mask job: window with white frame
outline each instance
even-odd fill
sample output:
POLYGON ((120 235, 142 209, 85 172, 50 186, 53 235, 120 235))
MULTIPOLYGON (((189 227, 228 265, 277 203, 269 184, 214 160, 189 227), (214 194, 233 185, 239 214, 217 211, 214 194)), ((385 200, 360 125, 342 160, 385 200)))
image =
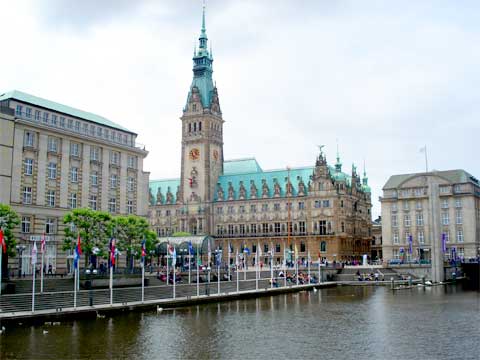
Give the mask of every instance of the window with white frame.
POLYGON ((73 121, 72 119, 68 119, 67 124, 68 129, 73 129, 73 121))
POLYGON ((56 179, 57 175, 57 164, 53 162, 50 162, 47 167, 47 172, 48 178, 53 180, 56 179))
POLYGON ((34 133, 30 131, 26 131, 24 134, 24 146, 27 147, 33 147, 34 145, 34 133))
POLYGON ((425 244, 425 242, 424 231, 420 230, 422 231, 418 231, 417 236, 418 236, 418 240, 419 244, 425 244))
POLYGON ((403 203, 403 210, 409 210, 409 202, 406 200, 404 200, 403 203))
POLYGON ((256 213, 256 205, 250 205, 250 212, 252 213, 256 213))
POLYGON ((423 193, 423 188, 415 188, 415 195, 417 196, 421 196, 423 193))
POLYGON ((424 221, 423 214, 422 212, 418 212, 416 215, 416 225, 418 226, 422 226, 424 225, 424 221))
POLYGON ((22 105, 16 105, 15 115, 18 116, 22 116, 23 109, 22 105))
POLYGON ((53 137, 49 137, 48 140, 48 151, 56 153, 58 150, 58 139, 53 137))
POLYGON ((80 132, 80 123, 79 121, 75 121, 75 125, 74 129, 76 132, 80 132))
POLYGON ((392 203, 391 207, 391 211, 394 212, 398 211, 397 203, 392 203))
POLYGON ((393 234, 393 243, 395 244, 399 244, 399 236, 398 232, 395 231, 393 234))
POLYGON ((33 173, 33 162, 34 160, 30 158, 26 158, 24 161, 24 175, 26 175, 31 176, 33 173))
POLYGON ((127 161, 127 166, 130 168, 135 169, 136 167, 136 162, 137 158, 134 156, 128 156, 127 161))
POLYGON ((53 190, 48 190, 47 193, 47 206, 51 207, 55 207, 55 191, 53 190))
POLYGON ((77 208, 77 195, 76 193, 71 193, 70 195, 69 202, 69 206, 72 210, 73 209, 77 208))
POLYGON ((219 214, 223 214, 223 207, 217 207, 216 210, 217 208, 216 213, 219 214))
POLYGON ((97 127, 97 137, 102 137, 103 133, 102 135, 103 128, 99 127, 97 127))
POLYGON ((89 200, 89 207, 93 210, 97 210, 97 195, 90 195, 89 200))
POLYGON ((411 219, 409 214, 405 214, 404 217, 404 226, 406 227, 410 227, 411 225, 411 219))
POLYGON ((302 200, 302 202, 299 202, 298 205, 298 209, 300 210, 304 210, 305 208, 305 204, 302 200))
POLYGON ((70 155, 76 157, 80 157, 80 144, 76 143, 71 143, 70 146, 70 155))
POLYGON ((71 167, 70 176, 72 184, 73 183, 77 183, 78 181, 78 168, 76 167, 71 167))
POLYGON ((22 219, 21 225, 21 229, 22 233, 30 233, 31 229, 31 218, 27 216, 23 216, 22 219))
POLYGON ((110 177, 110 187, 111 189, 115 189, 117 186, 118 180, 118 176, 115 174, 111 174, 110 177))
POLYGON ((45 233, 48 234, 55 234, 55 218, 46 218, 45 223, 45 233))
POLYGON ((317 200, 315 200, 314 205, 315 208, 321 208, 321 201, 317 200))
POLYGON ((127 200, 127 214, 133 214, 133 200, 127 200))
POLYGON ((90 176, 91 180, 91 185, 94 186, 98 186, 98 173, 97 171, 93 171, 90 176))
POLYGON ((100 148, 98 147, 92 147, 90 157, 92 161, 99 161, 100 159, 100 148))
POLYGON ((32 116, 32 108, 28 107, 26 107, 26 111, 25 116, 30 119, 32 116))
POLYGON ((243 213, 241 214, 245 213, 245 206, 244 205, 240 205, 239 208, 239 213, 243 213))
POLYGON ((449 231, 447 230, 446 229, 443 233, 445 240, 446 243, 450 242, 450 240, 449 231))
POLYGON ((39 110, 35 110, 35 119, 36 121, 40 121, 41 113, 39 110))
POLYGON ((405 243, 406 243, 408 244, 410 240, 411 233, 407 231, 406 233, 405 231, 405 243))
POLYGON ((128 177, 127 182, 127 191, 133 192, 135 188, 135 181, 134 177, 128 177))
POLYGON ((464 258, 465 254, 464 252, 464 248, 462 247, 458 247, 457 252, 458 257, 463 258, 464 258))
POLYGON ((268 204, 262 204, 262 212, 267 212, 268 210, 268 204))
POLYGON ((323 200, 322 205, 322 206, 327 208, 330 207, 330 201, 328 200, 323 200))
POLYGON ((455 207, 458 208, 462 207, 462 199, 460 198, 456 198, 455 201, 455 207))
POLYGON ((110 213, 115 213, 116 211, 116 198, 111 198, 109 199, 108 208, 110 213))
POLYGON ((456 224, 459 225, 463 223, 462 212, 462 210, 461 209, 457 209, 456 212, 456 224))
POLYGON ((49 113, 45 112, 43 114, 43 121, 44 123, 48 123, 49 121, 49 113))
POLYGON ((398 226, 398 222, 397 215, 392 215, 391 218, 392 225, 393 227, 397 227, 398 226))
POLYGON ((457 185, 454 186, 454 189, 455 193, 459 193, 461 190, 461 186, 457 184, 457 185))
POLYGON ((457 242, 462 242, 464 241, 464 237, 463 230, 461 229, 457 229, 457 242))
POLYGON ((62 115, 59 119, 59 126, 63 128, 64 126, 65 128, 65 117, 62 117, 62 115))
POLYGON ((440 186, 439 191, 440 189, 440 193, 445 194, 450 192, 450 186, 440 186))
POLYGON ((442 220, 442 224, 445 225, 449 225, 449 215, 448 211, 443 211, 441 216, 442 220))
POLYGON ((57 115, 53 114, 52 115, 51 121, 52 125, 57 126, 57 119, 58 119, 57 115))
POLYGON ((421 201, 417 201, 416 204, 416 208, 417 210, 421 210, 422 208, 422 203, 421 201))
POLYGON ((93 136, 95 135, 95 126, 91 124, 89 129, 89 133, 92 137, 93 136))
POLYGON ((442 207, 443 209, 447 209, 449 207, 448 200, 449 199, 443 199, 442 202, 442 207))
POLYGON ((234 207, 232 206, 228 206, 227 212, 229 213, 227 214, 233 214, 234 212, 234 207))
POLYGON ((110 158, 110 163, 114 165, 119 165, 120 160, 120 156, 119 152, 113 151, 111 151, 110 158))
POLYGON ((32 204, 32 188, 30 187, 23 187, 23 204, 32 204))
POLYGON ((274 203, 274 211, 280 211, 280 204, 278 203, 274 203))
POLYGON ((82 131, 84 134, 88 134, 88 125, 87 123, 83 123, 82 126, 82 131))
POLYGON ((399 259, 399 251, 400 250, 396 249, 391 250, 393 251, 393 258, 395 259, 399 259))

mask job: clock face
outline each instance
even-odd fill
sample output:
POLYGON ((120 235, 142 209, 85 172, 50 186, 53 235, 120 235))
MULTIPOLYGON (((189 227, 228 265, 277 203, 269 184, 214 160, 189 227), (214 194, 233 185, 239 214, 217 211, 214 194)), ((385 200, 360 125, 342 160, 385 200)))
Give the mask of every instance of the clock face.
POLYGON ((192 160, 198 160, 200 156, 200 150, 197 148, 192 148, 194 149, 190 150, 189 154, 189 158, 192 160))
POLYGON ((218 151, 217 150, 213 150, 213 157, 215 161, 218 161, 219 155, 218 151))

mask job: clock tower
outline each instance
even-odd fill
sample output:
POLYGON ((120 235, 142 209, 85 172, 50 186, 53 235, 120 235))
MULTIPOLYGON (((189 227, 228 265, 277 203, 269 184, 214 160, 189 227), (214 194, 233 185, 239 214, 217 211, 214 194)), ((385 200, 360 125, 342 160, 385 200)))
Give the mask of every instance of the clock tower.
MULTIPOLYGON (((207 38, 205 24, 205 5, 202 14, 202 25, 198 49, 194 49, 193 64, 193 78, 181 119, 182 125, 182 146, 180 195, 178 201, 183 202, 189 213, 205 213, 204 223, 200 227, 203 232, 210 232, 210 224, 207 218, 214 193, 215 185, 223 170, 223 120, 219 102, 217 89, 212 79, 213 70, 212 66, 213 60, 212 52, 207 49, 207 38)), ((191 230, 192 226, 185 226, 191 230)))

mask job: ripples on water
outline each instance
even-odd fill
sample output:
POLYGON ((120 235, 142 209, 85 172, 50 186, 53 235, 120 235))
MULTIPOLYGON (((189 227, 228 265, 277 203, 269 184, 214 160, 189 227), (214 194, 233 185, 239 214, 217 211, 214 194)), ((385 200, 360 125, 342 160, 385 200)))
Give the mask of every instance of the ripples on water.
POLYGON ((480 292, 463 292, 457 287, 439 287, 398 291, 395 295, 386 287, 341 287, 314 292, 304 292, 250 300, 210 304, 155 313, 131 314, 110 318, 63 323, 59 326, 21 327, 9 329, 0 338, 0 358, 65 359, 69 358, 110 359, 164 359, 168 358, 201 359, 305 358, 340 359, 452 359, 480 359, 480 292))

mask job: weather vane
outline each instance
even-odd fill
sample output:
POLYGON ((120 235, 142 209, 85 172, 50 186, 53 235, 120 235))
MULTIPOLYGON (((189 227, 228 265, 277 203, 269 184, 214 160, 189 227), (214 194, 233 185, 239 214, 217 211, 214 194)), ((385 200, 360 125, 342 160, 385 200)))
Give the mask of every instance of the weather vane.
POLYGON ((317 145, 319 149, 321 155, 322 153, 323 155, 323 150, 322 149, 326 146, 324 145, 317 145))

